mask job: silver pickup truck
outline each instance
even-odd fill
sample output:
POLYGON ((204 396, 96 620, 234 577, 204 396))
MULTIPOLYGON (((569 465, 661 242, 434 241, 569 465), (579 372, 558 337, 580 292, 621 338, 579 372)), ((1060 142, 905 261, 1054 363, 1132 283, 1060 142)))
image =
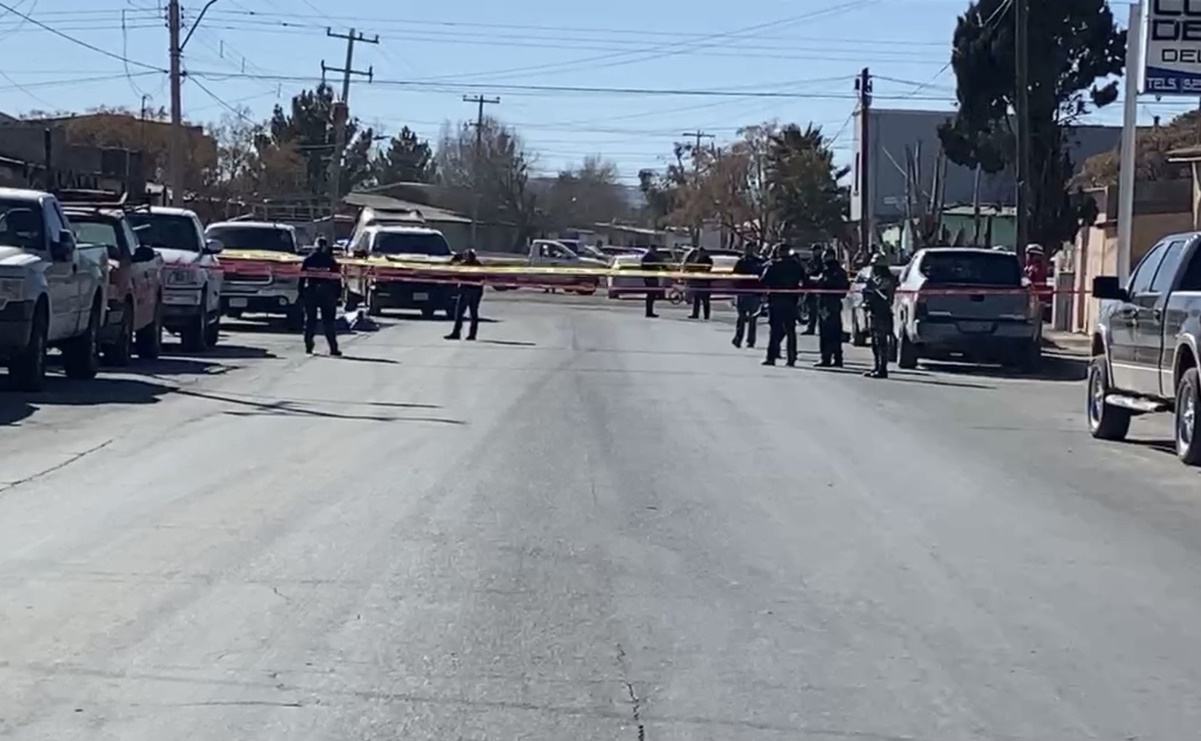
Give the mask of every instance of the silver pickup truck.
POLYGON ((1177 456, 1188 465, 1201 465, 1201 432, 1197 410, 1201 402, 1201 382, 1198 377, 1199 346, 1201 342, 1201 232, 1168 235, 1150 249, 1134 270, 1124 287, 1116 277, 1100 276, 1093 280, 1093 297, 1102 300, 1097 325, 1092 334, 1092 360, 1088 376, 1088 422, 1091 434, 1097 439, 1120 440, 1126 437, 1132 416, 1165 411, 1174 414, 1174 437, 1177 456))

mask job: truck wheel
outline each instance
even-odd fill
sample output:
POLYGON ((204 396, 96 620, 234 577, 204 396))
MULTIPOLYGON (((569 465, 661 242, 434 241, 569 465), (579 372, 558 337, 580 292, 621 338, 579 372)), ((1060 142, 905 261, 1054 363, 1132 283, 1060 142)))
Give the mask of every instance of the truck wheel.
POLYGON ((64 368, 66 377, 77 380, 92 380, 98 372, 100 363, 98 336, 100 321, 99 300, 95 301, 89 314, 88 326, 84 333, 71 339, 63 346, 64 368))
POLYGON ((28 392, 39 392, 44 386, 47 347, 48 311, 44 302, 38 301, 28 342, 25 348, 9 362, 10 385, 16 390, 28 392))
POLYGON ((1201 376, 1196 368, 1190 368, 1183 375, 1178 385, 1175 406, 1175 439, 1178 458, 1184 463, 1191 466, 1201 465, 1201 432, 1198 415, 1201 410, 1201 376))
POLYGON ((106 345, 103 349, 103 360, 111 366, 122 367, 127 366, 131 363, 133 356, 134 326, 134 310, 132 302, 127 301, 124 305, 121 325, 118 335, 111 344, 106 345))
POLYGON ((212 322, 207 325, 205 329, 205 341, 208 347, 215 347, 219 343, 220 335, 221 317, 218 312, 214 317, 212 322))
POLYGON ((160 356, 161 350, 163 326, 162 319, 162 309, 161 298, 156 302, 154 318, 151 323, 137 332, 135 346, 138 357, 143 360, 155 360, 160 356))
POLYGON ((858 325, 858 318, 853 315, 851 325, 851 336, 850 338, 852 346, 861 347, 867 346, 868 342, 868 334, 860 329, 858 325))
POLYGON ((1109 440, 1123 440, 1127 435, 1132 417, 1132 410, 1108 404, 1105 400, 1111 390, 1109 383, 1107 362, 1105 355, 1098 355, 1093 358, 1088 371, 1088 394, 1087 413, 1090 434, 1096 439, 1109 440))
POLYGON ((916 368, 919 356, 916 344, 911 341, 906 331, 902 330, 898 340, 897 363, 899 368, 909 370, 916 368))
POLYGON ((184 350, 190 352, 204 352, 207 348, 207 324, 204 309, 200 308, 196 316, 192 317, 180 333, 181 341, 184 350))

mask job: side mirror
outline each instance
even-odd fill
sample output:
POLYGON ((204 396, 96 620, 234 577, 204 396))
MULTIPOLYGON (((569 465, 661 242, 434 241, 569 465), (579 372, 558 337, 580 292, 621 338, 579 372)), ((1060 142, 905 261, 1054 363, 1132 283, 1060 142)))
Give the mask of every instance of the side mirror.
POLYGON ((1121 286, 1119 279, 1115 276, 1098 276, 1093 279, 1092 292, 1094 298, 1105 300, 1116 300, 1126 302, 1130 301, 1130 297, 1126 290, 1121 286))
POLYGON ((150 262, 154 261, 157 256, 157 254, 153 248, 145 245, 139 245, 133 253, 133 262, 137 263, 150 262))
POLYGON ((72 259, 75 247, 74 234, 69 230, 62 230, 59 234, 57 240, 50 244, 50 252, 52 261, 59 262, 68 262, 72 259))
POLYGON ((204 252, 208 254, 219 254, 223 249, 223 244, 218 240, 210 238, 206 240, 204 247, 204 252))

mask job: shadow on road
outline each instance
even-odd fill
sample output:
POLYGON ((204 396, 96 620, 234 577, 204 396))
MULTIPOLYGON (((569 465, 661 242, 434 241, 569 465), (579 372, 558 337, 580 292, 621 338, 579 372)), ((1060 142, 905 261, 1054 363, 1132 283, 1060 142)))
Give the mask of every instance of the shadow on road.
POLYGON ((350 402, 317 400, 271 399, 264 397, 242 397, 203 392, 187 389, 180 389, 176 393, 185 396, 233 405, 241 408, 225 411, 226 415, 243 417, 260 416, 291 416, 360 421, 389 422, 420 422, 453 425, 467 425, 466 420, 429 416, 391 416, 337 412, 327 409, 313 408, 318 404, 331 407, 368 405, 397 408, 436 409, 437 405, 408 404, 400 402, 350 402))
POLYGON ((399 365, 400 362, 392 359, 362 356, 344 355, 337 359, 342 361, 394 365, 399 365))
POLYGON ((133 405, 158 403, 163 396, 174 391, 174 387, 145 379, 111 378, 103 375, 89 381, 74 381, 58 376, 47 378, 45 391, 35 393, 11 391, 7 377, 0 377, 0 426, 11 425, 33 416, 43 406, 66 406, 133 405))
POLYGON ((487 344, 504 346, 525 347, 536 347, 538 343, 523 341, 486 339, 477 341, 481 344, 487 344))
POLYGON ((163 347, 162 357, 170 359, 184 359, 202 363, 217 364, 213 361, 226 360, 260 360, 279 359, 278 355, 264 348, 239 345, 222 344, 204 351, 199 354, 183 350, 177 343, 163 347))
POLYGON ((1058 355, 1054 356, 1045 356, 1039 369, 1029 372, 996 366, 940 361, 920 361, 919 367, 940 373, 967 376, 997 378, 1020 378, 1045 381, 1076 382, 1086 379, 1089 359, 1058 355))

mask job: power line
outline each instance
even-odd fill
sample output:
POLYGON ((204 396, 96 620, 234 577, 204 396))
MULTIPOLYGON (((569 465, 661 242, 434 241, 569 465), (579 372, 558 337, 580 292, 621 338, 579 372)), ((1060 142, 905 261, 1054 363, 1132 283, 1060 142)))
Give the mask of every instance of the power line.
POLYGON ((0 2, 0 7, 20 17, 44 30, 82 47, 116 60, 156 72, 167 73, 166 69, 131 59, 84 41, 54 28, 17 10, 10 5, 0 2))
MULTIPOLYGON (((528 93, 539 93, 564 95, 577 94, 597 94, 619 96, 676 96, 689 97, 764 98, 791 100, 836 100, 857 99, 853 93, 822 93, 755 90, 614 87, 555 85, 535 85, 470 83, 448 84, 431 81, 396 80, 377 79, 373 82, 378 85, 438 91, 487 90, 507 91, 514 94, 528 93)), ((292 75, 237 74, 203 71, 188 73, 211 79, 253 79, 306 84, 319 81, 310 76, 292 75)), ((945 96, 919 98, 899 95, 895 96, 875 96, 880 99, 905 100, 921 100, 944 102, 950 100, 945 96)))

